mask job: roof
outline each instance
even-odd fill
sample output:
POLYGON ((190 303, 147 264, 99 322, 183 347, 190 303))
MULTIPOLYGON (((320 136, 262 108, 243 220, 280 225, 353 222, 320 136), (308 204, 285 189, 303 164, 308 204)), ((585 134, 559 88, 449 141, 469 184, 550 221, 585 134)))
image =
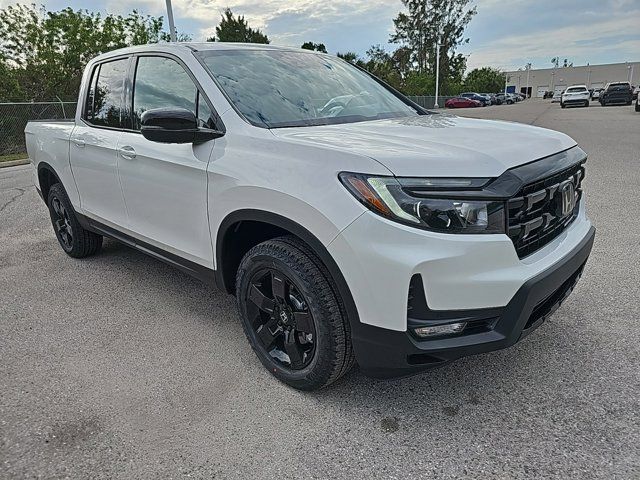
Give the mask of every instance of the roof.
POLYGON ((200 51, 205 50, 279 50, 283 51, 300 50, 302 49, 295 47, 279 46, 268 44, 248 43, 226 42, 180 42, 175 45, 180 45, 185 46, 191 49, 200 51))
POLYGON ((278 46, 267 44, 225 42, 158 42, 160 43, 133 46, 106 52, 96 57, 91 61, 95 61, 120 55, 125 55, 148 51, 156 52, 160 51, 163 52, 180 51, 184 52, 203 51, 247 50, 295 51, 321 55, 325 54, 309 50, 303 50, 296 47, 278 46))

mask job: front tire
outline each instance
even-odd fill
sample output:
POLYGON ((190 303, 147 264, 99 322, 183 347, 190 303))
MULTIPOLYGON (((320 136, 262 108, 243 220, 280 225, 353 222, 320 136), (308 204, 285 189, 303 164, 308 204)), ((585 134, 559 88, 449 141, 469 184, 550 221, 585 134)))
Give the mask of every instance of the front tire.
POLYGON ((295 237, 280 237, 260 244, 251 249, 242 260, 236 276, 236 297, 244 331, 251 346, 266 369, 281 381, 299 390, 316 390, 335 382, 351 368, 354 362, 348 320, 341 300, 326 270, 309 248, 295 237))
POLYGON ((76 258, 84 258, 98 253, 102 245, 103 237, 99 235, 84 229, 80 224, 76 216, 72 205, 63 187, 59 182, 50 187, 47 199, 52 225, 57 239, 60 245, 69 256, 76 258))

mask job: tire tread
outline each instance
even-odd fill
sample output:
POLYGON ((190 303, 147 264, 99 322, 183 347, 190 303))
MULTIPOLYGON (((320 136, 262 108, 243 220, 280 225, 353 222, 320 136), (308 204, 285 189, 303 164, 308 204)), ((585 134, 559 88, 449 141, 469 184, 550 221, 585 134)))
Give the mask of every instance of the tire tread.
MULTIPOLYGON (((239 311, 243 316, 242 293, 243 278, 249 270, 252 259, 257 256, 269 256, 275 258, 289 266, 313 286, 314 298, 321 310, 320 321, 328 322, 328 327, 330 338, 330 354, 318 359, 318 367, 303 381, 289 381, 286 377, 275 375, 279 379, 300 390, 316 390, 332 384, 350 370, 355 362, 351 341, 350 329, 344 305, 326 268, 309 247, 294 236, 283 236, 262 243, 252 248, 242 259, 236 275, 236 295, 239 311)), ((259 352, 253 343, 248 324, 243 318, 242 326, 252 348, 260 358, 259 352)))

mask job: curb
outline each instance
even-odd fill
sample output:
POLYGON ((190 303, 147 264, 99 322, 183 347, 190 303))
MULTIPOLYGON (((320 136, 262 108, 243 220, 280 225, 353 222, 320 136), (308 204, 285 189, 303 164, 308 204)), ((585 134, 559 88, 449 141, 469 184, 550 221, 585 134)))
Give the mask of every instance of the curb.
POLYGON ((29 164, 30 163, 29 159, 24 158, 26 159, 14 160, 10 161, 0 162, 0 169, 2 168, 16 166, 29 164))

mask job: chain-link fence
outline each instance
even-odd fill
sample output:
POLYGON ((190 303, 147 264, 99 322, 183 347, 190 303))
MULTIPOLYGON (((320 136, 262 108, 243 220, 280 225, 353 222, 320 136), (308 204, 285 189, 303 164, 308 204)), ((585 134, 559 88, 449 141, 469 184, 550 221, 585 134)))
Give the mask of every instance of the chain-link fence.
MULTIPOLYGON (((409 96, 408 98, 424 108, 430 109, 434 107, 435 103, 435 96, 409 96)), ((444 107, 445 102, 449 99, 455 97, 449 96, 439 96, 438 101, 439 107, 444 107)))
POLYGON ((71 119, 75 116, 76 102, 36 102, 32 103, 0 103, 0 156, 4 155, 26 153, 24 129, 28 121, 32 120, 51 119, 71 119))

